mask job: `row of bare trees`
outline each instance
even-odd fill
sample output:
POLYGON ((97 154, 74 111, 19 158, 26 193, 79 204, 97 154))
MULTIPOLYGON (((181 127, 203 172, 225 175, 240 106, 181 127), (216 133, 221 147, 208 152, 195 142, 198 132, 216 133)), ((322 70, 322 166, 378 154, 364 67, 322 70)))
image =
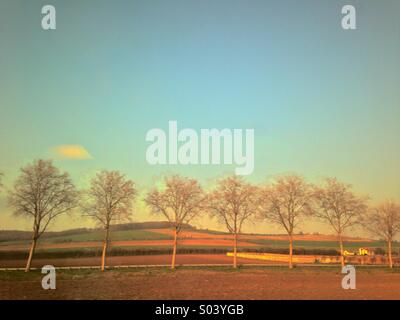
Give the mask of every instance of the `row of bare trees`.
MULTIPOLYGON (((278 178, 270 184, 258 186, 248 183, 242 177, 233 176, 220 179, 211 190, 205 191, 195 179, 174 175, 168 177, 148 192, 144 200, 152 213, 160 215, 170 222, 174 237, 171 267, 175 268, 176 256, 179 236, 183 226, 204 214, 214 217, 232 234, 234 251, 233 258, 233 267, 237 268, 237 256, 238 242, 244 223, 251 221, 266 221, 280 226, 286 231, 289 241, 289 267, 293 268, 293 240, 299 225, 308 219, 316 217, 330 225, 338 237, 342 265, 344 265, 343 238, 346 230, 355 225, 361 225, 372 234, 386 240, 388 245, 389 265, 393 268, 392 249, 392 242, 400 228, 400 205, 391 199, 370 209, 367 204, 369 198, 359 196, 354 193, 351 186, 340 182, 335 179, 327 179, 323 186, 315 186, 306 182, 301 176, 289 175, 278 178)), ((84 215, 92 218, 104 228, 104 236, 101 264, 101 270, 105 269, 107 253, 110 241, 110 229, 111 225, 129 218, 132 212, 133 202, 137 196, 137 191, 133 182, 117 171, 101 171, 91 180, 90 189, 78 192, 67 173, 62 173, 48 160, 39 160, 22 168, 20 174, 9 193, 8 201, 15 214, 31 217, 33 221, 32 243, 25 271, 30 270, 32 260, 38 240, 52 221, 61 215, 70 212, 76 208, 80 208, 84 215)))
POLYGON ((102 256, 102 271, 105 267, 105 261, 109 240, 110 224, 130 215, 133 201, 136 195, 136 190, 132 181, 127 179, 121 174, 115 171, 101 171, 92 179, 90 189, 79 193, 71 181, 68 173, 62 173, 48 160, 37 160, 32 164, 22 168, 20 174, 9 193, 8 200, 9 205, 14 209, 14 214, 29 217, 33 220, 33 226, 32 241, 26 266, 25 271, 29 271, 38 240, 47 229, 51 222, 61 215, 71 212, 75 208, 80 207, 84 215, 92 217, 104 228, 105 233, 102 256))
POLYGON ((162 213, 174 226, 174 246, 171 267, 175 268, 175 259, 177 240, 181 226, 185 223, 190 223, 193 218, 201 214, 210 214, 219 220, 233 236, 233 267, 237 268, 237 254, 238 240, 245 222, 250 220, 257 221, 263 220, 280 226, 287 232, 289 243, 289 268, 293 268, 293 238, 299 224, 310 218, 317 218, 329 225, 337 235, 341 257, 341 265, 345 264, 344 257, 343 238, 346 231, 350 228, 357 225, 363 227, 373 235, 386 240, 388 248, 389 266, 393 268, 392 249, 392 241, 400 229, 400 205, 390 199, 372 208, 368 207, 368 197, 358 196, 352 191, 351 185, 340 182, 336 179, 326 179, 324 186, 315 186, 306 182, 298 175, 287 175, 279 178, 265 186, 255 186, 236 176, 224 178, 218 181, 216 186, 210 192, 204 192, 195 180, 174 176, 165 178, 165 187, 161 190, 155 189, 150 192, 145 200, 155 213, 162 213))

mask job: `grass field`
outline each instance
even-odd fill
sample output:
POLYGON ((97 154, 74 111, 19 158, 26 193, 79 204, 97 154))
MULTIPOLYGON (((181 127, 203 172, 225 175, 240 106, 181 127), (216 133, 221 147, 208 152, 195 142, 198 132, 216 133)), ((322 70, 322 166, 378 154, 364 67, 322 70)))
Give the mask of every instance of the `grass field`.
MULTIPOLYGON (((172 243, 172 230, 167 228, 158 229, 143 229, 116 231, 111 232, 111 243, 109 256, 117 256, 161 254, 170 254, 172 243)), ((39 241, 35 254, 35 258, 64 258, 95 257, 101 255, 101 247, 104 234, 102 230, 95 230, 90 232, 44 238, 39 241)), ((230 234, 220 232, 189 230, 182 231, 179 241, 178 254, 224 254, 232 249, 233 242, 230 234)), ((324 235, 297 235, 294 242, 294 254, 338 255, 338 244, 334 236, 324 235)), ((287 253, 289 244, 284 235, 244 235, 240 236, 239 251, 254 252, 287 253)), ((0 242, 0 266, 2 260, 26 259, 30 241, 24 240, 22 241, 6 241, 0 242)), ((364 240, 356 238, 349 238, 344 243, 345 248, 351 251, 355 251, 360 247, 385 248, 385 243, 378 241, 364 240)), ((400 251, 399 243, 395 242, 392 247, 394 251, 400 251)))
MULTIPOLYGON (((111 237, 113 241, 138 240, 169 240, 174 239, 169 235, 141 229, 136 230, 111 231, 111 237)), ((64 236, 40 239, 39 243, 58 243, 79 242, 102 241, 104 238, 104 231, 93 231, 93 232, 64 236)), ((29 240, 21 240, 19 241, 4 241, 0 242, 0 246, 5 246, 15 244, 26 244, 30 242, 29 240)))
MULTIPOLYGON (((173 237, 170 229, 153 229, 149 230, 139 229, 136 230, 112 231, 110 237, 113 242, 122 241, 162 240, 172 240, 173 237)), ((104 232, 100 230, 85 233, 47 238, 40 239, 38 244, 58 244, 82 242, 101 242, 104 237, 104 232)), ((331 236, 319 235, 298 235, 294 241, 294 246, 298 248, 309 249, 337 249, 338 245, 337 241, 333 240, 326 241, 319 239, 331 238, 335 238, 331 236), (300 240, 303 239, 313 239, 311 240, 300 240)), ((284 239, 286 235, 267 236, 269 235, 241 235, 240 239, 246 242, 255 244, 261 247, 276 248, 288 248, 288 240, 284 239)), ((184 231, 180 235, 181 240, 198 240, 203 239, 205 243, 207 239, 216 241, 220 240, 229 240, 233 237, 228 233, 209 231, 184 231)), ((361 247, 365 247, 384 248, 386 244, 380 241, 372 241, 352 240, 344 242, 345 248, 354 249, 361 247)), ((0 242, 0 246, 7 246, 19 244, 23 244, 27 245, 31 242, 28 240, 22 240, 18 241, 4 241, 0 242)), ((206 244, 199 243, 194 246, 201 247, 209 247, 206 244)), ((394 242, 393 247, 398 249, 400 246, 399 242, 394 242)), ((133 242, 131 246, 136 246, 133 242)))
MULTIPOLYGON (((338 249, 338 241, 310 241, 294 240, 294 247, 308 249, 338 249)), ((345 241, 344 244, 345 249, 355 250, 361 247, 376 248, 386 248, 386 243, 382 241, 358 242, 345 241)), ((285 248, 289 245, 288 241, 280 240, 260 239, 247 241, 258 244, 266 247, 279 248, 285 248)), ((393 249, 400 249, 400 243, 394 241, 393 245, 393 249)))
MULTIPOLYGON (((0 271, 0 299, 212 299, 400 299, 400 274, 397 267, 392 271, 380 266, 368 267, 357 266, 357 290, 342 290, 341 285, 342 276, 339 265, 320 268, 317 263, 315 267, 299 266, 291 271, 286 267, 277 267, 277 262, 239 258, 238 262, 242 267, 237 270, 231 269, 232 258, 225 253, 232 250, 232 236, 227 233, 185 230, 178 243, 177 270, 173 271, 166 267, 146 267, 150 265, 167 265, 171 262, 172 238, 170 229, 137 229, 139 230, 114 231, 111 235, 112 240, 107 262, 111 269, 103 273, 97 270, 86 269, 80 270, 57 270, 57 290, 44 291, 39 283, 43 275, 38 270, 28 274, 16 271, 0 271), (134 266, 143 266, 135 268, 112 269, 112 266, 134 266), (269 267, 250 267, 250 265, 269 264, 269 267), (188 265, 202 265, 201 268, 184 267, 188 265), (227 267, 208 267, 214 265, 227 265, 227 267)), ((99 267, 103 234, 102 230, 71 235, 43 238, 36 250, 32 266, 38 268, 48 264, 58 267, 99 267)), ((279 253, 288 253, 288 244, 285 235, 243 235, 239 242, 239 251, 279 253)), ((338 244, 334 236, 324 235, 298 235, 294 243, 295 254, 337 255, 338 244)), ((29 247, 29 240, 2 242, 0 246, 0 268, 24 267, 29 247)), ((347 238, 344 248, 355 251, 362 246, 368 247, 385 248, 384 242, 347 238)), ((395 242, 394 251, 399 250, 399 245, 395 242)))
MULTIPOLYGON (((115 231, 111 232, 110 236, 114 241, 137 240, 169 240, 173 239, 171 236, 167 235, 146 230, 133 230, 115 231)), ((104 240, 104 232, 100 231, 88 233, 77 235, 61 237, 58 237, 47 239, 47 242, 51 243, 72 242, 100 241, 104 240)))

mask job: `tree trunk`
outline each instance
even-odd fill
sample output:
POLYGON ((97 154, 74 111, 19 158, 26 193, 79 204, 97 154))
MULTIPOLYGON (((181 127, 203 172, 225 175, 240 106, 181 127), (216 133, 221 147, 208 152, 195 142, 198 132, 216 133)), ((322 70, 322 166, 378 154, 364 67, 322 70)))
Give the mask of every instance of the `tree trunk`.
POLYGON ((105 271, 106 257, 108 247, 109 237, 109 226, 107 226, 105 230, 105 238, 103 244, 102 258, 101 265, 101 271, 105 271))
POLYGON ((25 271, 25 272, 29 272, 31 267, 31 264, 33 256, 36 246, 37 240, 35 236, 32 241, 32 242, 30 250, 29 255, 26 266, 25 271))
POLYGON ((174 233, 174 237, 173 250, 171 266, 171 269, 175 269, 176 254, 177 250, 177 246, 178 232, 177 228, 175 228, 174 233))
POLYGON ((389 266, 391 268, 393 268, 392 252, 392 241, 390 238, 388 241, 388 250, 389 266))
POLYGON ((233 268, 237 268, 237 247, 238 237, 237 233, 234 233, 234 247, 233 264, 233 268))
POLYGON ((340 248, 341 262, 341 266, 344 267, 345 265, 344 253, 343 244, 342 236, 343 235, 339 234, 339 240, 340 248))
POLYGON ((293 236, 291 235, 289 235, 289 268, 292 269, 293 267, 293 236))

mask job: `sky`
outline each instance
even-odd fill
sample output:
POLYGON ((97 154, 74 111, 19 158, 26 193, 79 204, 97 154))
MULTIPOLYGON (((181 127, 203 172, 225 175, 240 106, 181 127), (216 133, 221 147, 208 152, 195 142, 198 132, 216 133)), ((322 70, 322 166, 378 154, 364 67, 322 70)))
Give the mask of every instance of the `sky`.
MULTIPOLYGON (((326 177, 334 177, 352 184, 357 193, 370 195, 372 203, 387 198, 400 198, 400 89, 400 2, 396 0, 373 1, 291 0, 270 1, 264 0, 160 0, 114 1, 94 0, 44 1, 0 0, 0 171, 4 172, 5 189, 0 194, 0 229, 30 230, 32 221, 13 217, 11 209, 6 206, 6 195, 18 174, 19 168, 39 158, 54 159, 54 164, 62 170, 68 171, 78 188, 86 189, 91 178, 100 169, 119 170, 135 181, 142 194, 164 174, 177 173, 196 178, 206 185, 216 177, 233 172, 234 166, 225 165, 151 166, 146 161, 145 155, 149 142, 144 141, 147 131, 153 128, 167 129, 169 120, 177 120, 179 129, 224 128, 255 129, 255 170, 246 180, 259 184, 277 175, 295 172, 318 184, 326 177), (357 30, 343 30, 341 26, 341 7, 347 4, 353 4, 357 11, 357 30), (51 3, 56 9, 57 29, 46 31, 41 28, 41 7, 51 3)), ((93 225, 77 213, 59 219, 50 229, 56 230, 93 225)), ((162 218, 151 216, 139 201, 132 221, 158 220, 162 218)), ((279 228, 266 224, 246 225, 246 232, 284 232, 279 228)), ((328 228, 315 221, 300 227, 304 232, 330 232, 328 228)), ((201 227, 224 228, 205 218, 196 224, 201 227)))

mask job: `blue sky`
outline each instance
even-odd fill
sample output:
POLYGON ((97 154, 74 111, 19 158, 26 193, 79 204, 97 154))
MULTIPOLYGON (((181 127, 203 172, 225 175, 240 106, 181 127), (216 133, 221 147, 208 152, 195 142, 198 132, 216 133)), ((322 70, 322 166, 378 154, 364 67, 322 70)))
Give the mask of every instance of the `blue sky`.
MULTIPOLYGON (((375 1, 291 1, 220 0, 116 1, 89 0, 83 1, 18 1, 0 0, 0 151, 0 169, 6 173, 6 187, 10 187, 19 167, 35 159, 52 157, 52 148, 67 144, 82 145, 93 158, 85 160, 57 159, 55 165, 70 172, 77 185, 83 187, 97 169, 120 169, 144 188, 164 172, 176 172, 195 177, 205 182, 214 177, 233 170, 233 166, 149 166, 145 159, 147 130, 157 127, 167 129, 168 120, 177 120, 179 128, 255 128, 255 172, 247 179, 258 183, 273 175, 296 171, 315 183, 330 175, 353 184, 358 192, 369 194, 376 200, 388 197, 400 197, 399 143, 400 129, 400 2, 395 0, 375 1), (46 4, 53 4, 57 11, 57 30, 44 32, 40 27, 41 7, 46 4), (357 8, 357 30, 345 31, 341 28, 341 7, 351 3, 357 8)), ((4 191, 0 196, 1 223, 6 227, 27 227, 31 224, 11 217, 9 210, 4 207, 4 191)), ((147 213, 139 213, 139 219, 148 219, 147 213)))

